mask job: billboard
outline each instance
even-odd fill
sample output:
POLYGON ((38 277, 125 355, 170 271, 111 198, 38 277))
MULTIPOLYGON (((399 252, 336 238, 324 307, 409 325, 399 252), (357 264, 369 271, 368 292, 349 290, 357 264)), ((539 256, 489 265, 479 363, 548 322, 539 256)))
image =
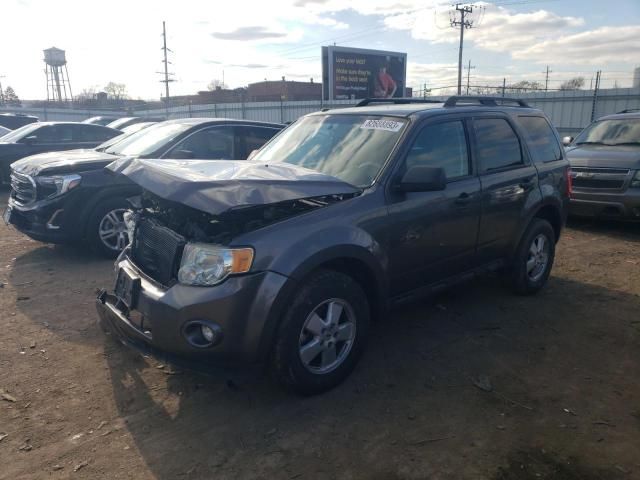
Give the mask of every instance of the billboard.
POLYGON ((332 46, 322 47, 323 96, 325 100, 377 98, 404 97, 406 88, 406 74, 407 54, 405 53, 332 46))

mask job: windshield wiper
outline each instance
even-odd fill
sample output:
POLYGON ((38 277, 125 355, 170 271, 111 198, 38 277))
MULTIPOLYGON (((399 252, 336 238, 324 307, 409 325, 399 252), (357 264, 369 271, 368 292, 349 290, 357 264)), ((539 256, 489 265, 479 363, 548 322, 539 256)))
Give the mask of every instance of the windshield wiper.
POLYGON ((611 146, 631 145, 640 145, 640 142, 636 141, 638 142, 623 142, 606 144, 606 145, 611 146))
POLYGON ((599 141, 584 141, 582 142, 576 142, 575 145, 589 144, 598 145, 609 145, 599 141))

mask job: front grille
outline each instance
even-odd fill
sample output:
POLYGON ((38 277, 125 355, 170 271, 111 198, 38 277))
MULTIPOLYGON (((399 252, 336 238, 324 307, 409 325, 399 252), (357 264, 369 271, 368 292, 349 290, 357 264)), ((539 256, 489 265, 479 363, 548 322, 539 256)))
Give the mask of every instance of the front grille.
POLYGON ((594 178, 586 178, 576 177, 573 181, 573 185, 574 187, 610 189, 620 189, 623 187, 624 181, 622 180, 602 179, 594 178))
POLYGON ((609 168, 596 168, 572 167, 573 186, 577 188, 605 189, 616 190, 622 189, 629 173, 629 169, 609 168))
POLYGON ((18 203, 22 205, 28 204, 36 200, 37 194, 35 184, 29 176, 12 171, 11 176, 11 197, 18 203))
POLYGON ((131 249, 131 257, 137 267, 150 277, 165 286, 169 286, 176 277, 182 253, 186 240, 180 235, 153 219, 143 218, 137 222, 131 249))

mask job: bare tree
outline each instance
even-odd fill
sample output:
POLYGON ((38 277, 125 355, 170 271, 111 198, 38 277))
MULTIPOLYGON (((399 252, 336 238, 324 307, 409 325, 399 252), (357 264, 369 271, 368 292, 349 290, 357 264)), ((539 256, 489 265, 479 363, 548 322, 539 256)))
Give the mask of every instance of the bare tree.
POLYGON ((533 81, 523 80, 509 85, 505 86, 505 92, 516 93, 521 93, 529 91, 543 90, 544 88, 541 82, 533 81))
POLYGON ((126 85, 122 83, 110 82, 103 88, 105 92, 114 99, 119 100, 128 98, 126 91, 126 85))
POLYGON ((581 77, 575 77, 562 83, 559 88, 561 89, 559 90, 578 90, 582 88, 584 86, 585 82, 585 78, 580 76, 581 77))
POLYGON ((77 101, 81 101, 90 100, 94 99, 97 93, 98 93, 96 88, 94 87, 88 87, 90 88, 85 88, 74 96, 75 100, 77 101))
POLYGON ((219 89, 226 89, 227 85, 223 82, 218 79, 213 79, 207 86, 208 91, 213 91, 219 89))

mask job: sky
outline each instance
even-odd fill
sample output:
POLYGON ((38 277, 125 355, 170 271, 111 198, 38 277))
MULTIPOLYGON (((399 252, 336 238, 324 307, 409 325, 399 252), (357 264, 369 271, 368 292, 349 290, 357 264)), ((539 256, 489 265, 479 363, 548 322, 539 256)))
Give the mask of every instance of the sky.
MULTIPOLYGON (((246 0, 225 1, 203 0, 2 0, 0 35, 0 80, 3 87, 12 86, 21 99, 46 99, 46 85, 42 50, 54 46, 65 50, 73 94, 86 90, 100 90, 110 81, 125 84, 130 97, 156 101, 164 92, 160 72, 162 68, 162 20, 166 21, 170 66, 176 81, 170 84, 171 95, 186 95, 205 89, 212 80, 224 81, 232 89, 257 81, 282 79, 321 82, 320 46, 333 45, 404 52, 408 54, 407 85, 418 89, 426 84, 435 93, 457 82, 459 29, 450 28, 451 3, 438 0, 246 0)), ((471 85, 501 85, 504 77, 508 84, 524 80, 544 82, 546 67, 550 66, 549 88, 558 88, 562 82, 575 76, 584 76, 588 87, 597 70, 602 70, 602 87, 631 87, 634 68, 640 66, 640 0, 498 0, 474 3, 473 28, 465 31, 463 62, 471 61, 471 85)))

